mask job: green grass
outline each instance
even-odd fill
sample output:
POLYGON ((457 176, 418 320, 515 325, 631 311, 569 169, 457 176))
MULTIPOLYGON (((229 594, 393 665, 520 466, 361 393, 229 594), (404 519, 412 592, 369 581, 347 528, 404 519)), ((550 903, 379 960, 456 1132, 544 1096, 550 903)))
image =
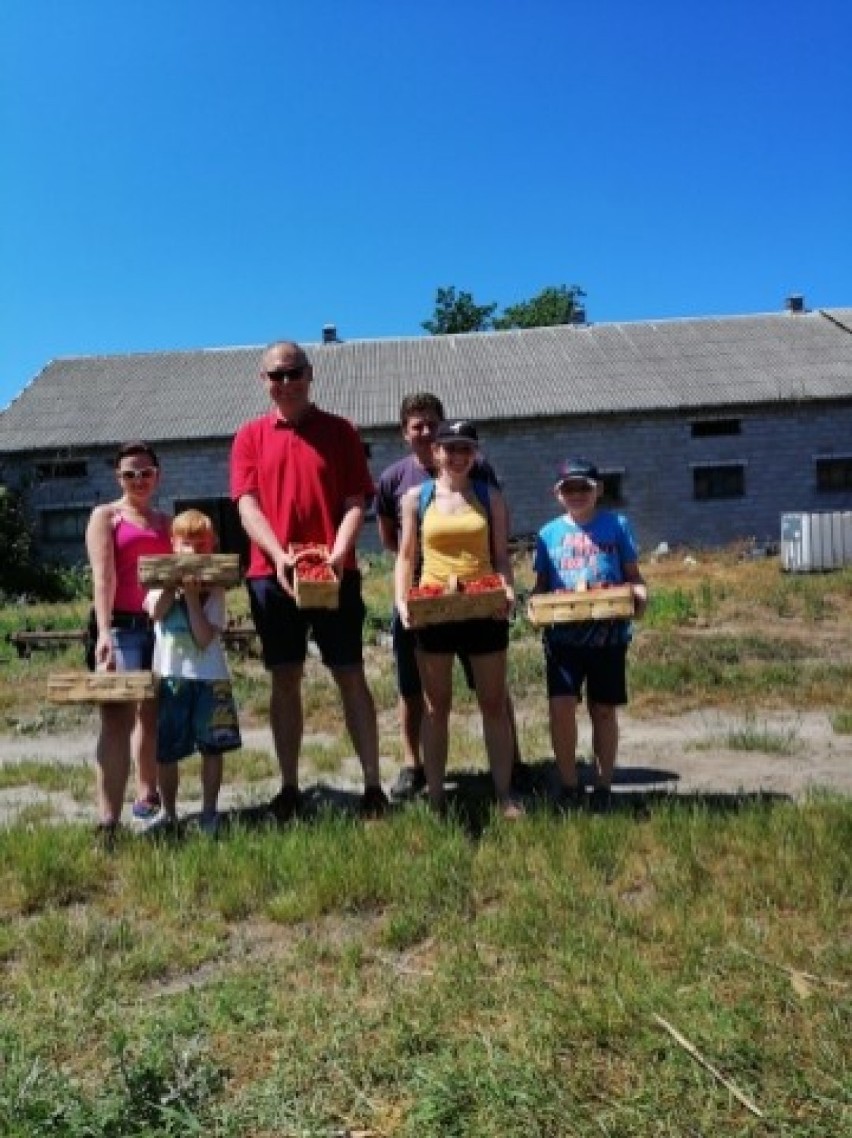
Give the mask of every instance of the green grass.
POLYGON ((335 817, 281 831, 238 830, 216 844, 192 839, 172 848, 127 841, 109 858, 76 827, 0 830, 0 954, 4 967, 4 997, 0 1009, 0 1132, 11 1135, 330 1134, 349 1128, 412 1136, 775 1134, 813 1136, 840 1134, 852 1119, 850 881, 852 877, 852 805, 824 797, 801 806, 755 802, 738 807, 660 800, 641 818, 630 815, 562 820, 542 812, 513 827, 494 821, 477 839, 453 822, 440 824, 419 808, 369 828, 335 817), (660 1029, 654 1014, 664 1016, 768 1115, 766 1124, 754 1118, 660 1029))
POLYGON ((840 710, 831 717, 831 721, 833 729, 837 734, 852 734, 852 711, 840 710))
POLYGON ((792 755, 801 749, 802 743, 798 728, 794 725, 780 729, 774 727, 767 721, 759 721, 754 714, 747 714, 740 725, 729 729, 723 741, 730 750, 761 752, 769 754, 792 755))
MULTIPOLYGON (((90 801, 92 789, 92 771, 88 765, 73 766, 54 762, 45 762, 35 758, 0 766, 0 789, 32 786, 49 793, 53 792, 69 794, 77 801, 90 801)), ((38 747, 37 742, 33 747, 33 751, 37 753, 38 747)))
MULTIPOLYGON (((690 1138, 694 1135, 815 1138, 852 1132, 852 802, 821 794, 800 804, 742 796, 654 798, 604 817, 557 817, 541 805, 514 827, 491 816, 436 820, 421 805, 368 827, 333 812, 282 830, 236 824, 215 843, 192 835, 174 844, 126 837, 110 856, 96 846, 88 827, 61 823, 41 800, 0 831, 0 1133, 11 1138, 122 1138, 204 1134, 220 1138, 327 1137, 361 1129, 382 1136, 690 1138), (767 1114, 759 1121, 661 1028, 654 1015, 665 1017, 767 1114)), ((774 726, 769 710, 824 708, 838 734, 851 731, 852 657, 836 629, 850 618, 852 572, 792 578, 771 565, 698 563, 687 570, 663 565, 629 656, 632 707, 650 713, 715 707, 740 714, 718 744, 784 755, 801 746, 798 729, 774 726)), ((45 676, 80 664, 76 649, 20 661, 5 654, 0 723, 33 746, 22 762, 0 764, 0 792, 26 785, 83 800, 91 796, 92 769, 38 763, 40 737, 96 728, 95 712, 44 706, 45 676)), ((527 758, 550 757, 540 637, 520 618, 513 627, 509 674, 527 758)), ((350 755, 334 685, 313 659, 305 670, 306 753, 320 773, 335 774, 350 755)), ((450 767, 485 768, 474 702, 457 668, 450 767)), ((397 752, 390 649, 370 645, 366 667, 383 722, 382 755, 397 752)), ((245 724, 266 721, 269 683, 256 659, 233 659, 235 682, 245 724)), ((267 752, 247 749, 225 760, 225 783, 249 796, 275 772, 267 752)), ((389 561, 379 558, 364 579, 368 608, 376 630, 390 610, 389 561)), ((198 791, 198 759, 182 768, 186 796, 198 791)), ((24 617, 5 608, 4 631, 24 617)), ((71 608, 56 619, 83 619, 71 608)))

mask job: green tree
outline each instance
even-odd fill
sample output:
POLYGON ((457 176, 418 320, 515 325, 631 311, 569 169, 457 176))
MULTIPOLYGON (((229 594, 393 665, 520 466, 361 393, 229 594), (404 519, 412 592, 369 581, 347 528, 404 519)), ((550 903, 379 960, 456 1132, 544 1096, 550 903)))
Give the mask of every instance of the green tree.
POLYGON ((471 293, 463 291, 457 292, 454 286, 437 289, 434 312, 432 318, 423 322, 421 326, 432 335, 442 335, 486 331, 491 327, 494 313, 498 309, 498 304, 477 305, 471 293))
POLYGON ((27 584, 31 577, 34 565, 33 542, 31 527, 25 513, 21 496, 4 486, 0 486, 0 592, 10 594, 26 591, 27 584))
POLYGON ((22 496, 8 487, 0 485, 0 600, 23 595, 46 601, 66 600, 88 593, 89 585, 85 574, 75 570, 65 570, 42 561, 36 550, 32 525, 26 513, 22 496))
POLYGON ((576 285, 569 286, 562 285, 547 287, 530 299, 505 308, 504 313, 493 321, 493 327, 498 330, 523 329, 572 323, 578 310, 583 308, 580 302, 586 295, 583 289, 576 285))

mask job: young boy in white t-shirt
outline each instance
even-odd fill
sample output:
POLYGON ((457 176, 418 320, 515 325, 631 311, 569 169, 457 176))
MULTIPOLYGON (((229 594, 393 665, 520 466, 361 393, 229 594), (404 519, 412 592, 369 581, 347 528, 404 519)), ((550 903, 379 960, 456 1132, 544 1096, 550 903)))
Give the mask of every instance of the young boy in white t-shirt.
MULTIPOLYGON (((226 625, 225 589, 220 586, 204 587, 193 578, 185 578, 179 588, 152 589, 145 598, 145 608, 154 623, 155 639, 153 670, 158 677, 158 730, 157 753, 158 782, 163 808, 148 830, 176 829, 180 761, 198 750, 202 757, 202 814, 199 828, 214 835, 219 826, 218 799, 222 778, 222 753, 241 747, 240 729, 220 633, 226 625)), ((215 549, 216 537, 211 520, 200 511, 192 509, 175 516, 171 528, 173 551, 177 554, 209 554, 215 549)))

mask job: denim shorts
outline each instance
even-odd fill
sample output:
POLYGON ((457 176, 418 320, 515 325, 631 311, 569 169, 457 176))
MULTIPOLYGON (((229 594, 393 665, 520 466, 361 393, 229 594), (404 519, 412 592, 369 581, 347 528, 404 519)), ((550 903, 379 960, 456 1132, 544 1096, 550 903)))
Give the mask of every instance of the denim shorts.
MULTIPOLYGON (((144 614, 134 614, 114 613, 110 633, 113 645, 116 671, 149 671, 152 664, 154 644, 154 634, 152 624, 144 614)), ((85 648, 85 661, 89 671, 95 672, 95 651, 97 640, 97 622, 92 609, 87 620, 85 648)))
POLYGON ((247 582, 252 617, 261 642, 264 664, 267 669, 304 663, 307 653, 307 640, 310 633, 320 652, 323 663, 331 669, 363 665, 363 626, 366 610, 361 594, 361 575, 359 571, 344 571, 341 579, 339 608, 335 610, 317 609, 299 609, 292 598, 286 594, 275 577, 249 578, 247 582))
POLYGON ((158 689, 158 728, 157 761, 164 764, 172 764, 197 752, 203 754, 220 753, 237 749, 242 746, 237 713, 230 682, 187 679, 172 677, 161 677, 158 689))
POLYGON ((154 644, 153 631, 142 629, 134 629, 112 628, 110 632, 115 652, 115 669, 120 672, 127 671, 145 671, 151 668, 154 644))

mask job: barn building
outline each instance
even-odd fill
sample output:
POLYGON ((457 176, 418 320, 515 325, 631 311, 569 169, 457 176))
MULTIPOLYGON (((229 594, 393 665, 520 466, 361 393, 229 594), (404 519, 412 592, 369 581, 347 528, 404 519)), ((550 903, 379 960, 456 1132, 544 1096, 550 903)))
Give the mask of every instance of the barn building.
MULTIPOLYGON (((360 428, 375 476, 402 453, 397 411, 404 394, 429 390, 441 397, 449 414, 476 420, 485 452, 505 484, 515 534, 531 533, 556 512, 551 489, 561 460, 575 454, 592 458, 603 472, 608 501, 628 512, 645 551, 660 543, 717 546, 739 539, 778 540, 780 513, 852 510, 852 308, 807 311, 800 297, 792 297, 784 311, 759 315, 576 325, 452 336, 340 341, 326 330, 320 343, 304 345, 315 368, 314 398, 320 406, 349 418, 360 428)), ((259 374, 260 346, 57 359, 49 363, 0 416, 0 480, 25 492, 43 557, 70 562, 82 560, 84 527, 92 506, 117 494, 111 459, 118 443, 141 436, 156 445, 163 468, 159 505, 168 510, 199 503, 217 518, 226 548, 238 548, 242 534, 227 495, 230 440, 241 423, 267 409, 259 374)), ((377 548, 375 526, 368 526, 361 547, 377 548)))

